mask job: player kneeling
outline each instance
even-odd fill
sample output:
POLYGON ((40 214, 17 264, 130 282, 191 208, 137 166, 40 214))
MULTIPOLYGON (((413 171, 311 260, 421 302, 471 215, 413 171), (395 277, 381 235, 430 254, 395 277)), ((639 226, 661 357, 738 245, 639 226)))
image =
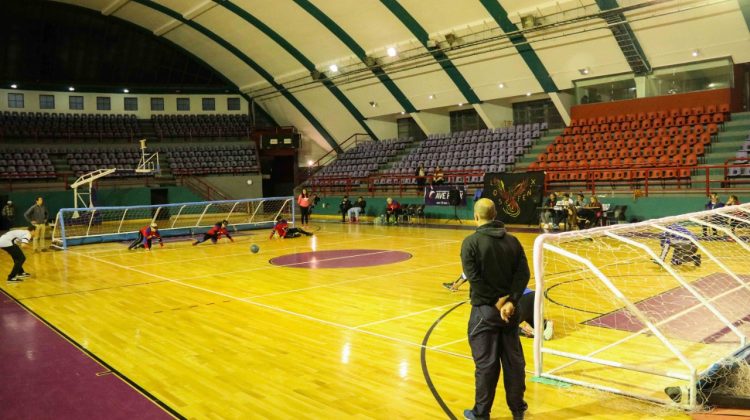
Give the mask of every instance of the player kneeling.
POLYGON ((163 241, 158 231, 158 227, 156 223, 151 223, 150 226, 147 226, 139 230, 138 236, 131 244, 128 249, 131 250, 143 247, 150 252, 153 239, 158 239, 161 247, 164 247, 163 241))
POLYGON ((274 237, 285 238, 295 238, 304 235, 308 236, 312 236, 313 234, 304 230, 300 228, 289 227, 288 222, 284 219, 279 219, 274 226, 269 239, 273 239, 274 237))
POLYGON ((204 234, 203 238, 195 241, 192 245, 194 246, 206 241, 206 240, 210 239, 214 245, 218 240, 223 235, 227 237, 230 241, 234 242, 233 238, 230 235, 226 228, 228 224, 228 220, 224 220, 217 223, 210 229, 204 234))

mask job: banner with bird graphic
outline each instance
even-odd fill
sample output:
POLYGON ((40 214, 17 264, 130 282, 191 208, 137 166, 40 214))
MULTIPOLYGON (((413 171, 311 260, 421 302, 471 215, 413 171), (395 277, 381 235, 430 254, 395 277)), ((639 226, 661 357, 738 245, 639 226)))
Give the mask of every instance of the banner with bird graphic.
POLYGON ((529 225, 538 223, 538 208, 543 198, 544 172, 528 172, 524 173, 486 173, 484 180, 483 198, 489 198, 495 202, 497 210, 497 219, 505 223, 516 224, 525 224, 529 225))

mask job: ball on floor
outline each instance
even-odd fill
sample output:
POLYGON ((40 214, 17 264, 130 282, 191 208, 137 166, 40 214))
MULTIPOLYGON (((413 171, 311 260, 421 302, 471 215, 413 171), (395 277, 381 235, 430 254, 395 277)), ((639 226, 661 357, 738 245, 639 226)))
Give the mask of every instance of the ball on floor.
POLYGON ((259 247, 257 244, 252 244, 250 247, 251 252, 254 253, 258 253, 260 248, 259 247))

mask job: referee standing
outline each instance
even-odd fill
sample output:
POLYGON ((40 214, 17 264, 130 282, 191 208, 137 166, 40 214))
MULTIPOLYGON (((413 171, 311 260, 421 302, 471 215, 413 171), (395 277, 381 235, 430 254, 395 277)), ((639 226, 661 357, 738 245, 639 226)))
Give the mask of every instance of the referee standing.
POLYGON ((463 271, 471 284, 470 297, 472 307, 468 327, 468 336, 475 367, 475 404, 473 409, 466 409, 463 416, 467 419, 489 419, 501 368, 504 370, 503 378, 507 404, 515 419, 523 419, 527 406, 523 398, 525 390, 525 361, 518 332, 519 316, 515 309, 530 279, 530 272, 524 250, 517 238, 507 233, 502 222, 495 221, 496 211, 494 203, 488 199, 479 199, 474 206, 474 221, 478 227, 473 234, 464 239, 461 250, 461 256, 463 271))

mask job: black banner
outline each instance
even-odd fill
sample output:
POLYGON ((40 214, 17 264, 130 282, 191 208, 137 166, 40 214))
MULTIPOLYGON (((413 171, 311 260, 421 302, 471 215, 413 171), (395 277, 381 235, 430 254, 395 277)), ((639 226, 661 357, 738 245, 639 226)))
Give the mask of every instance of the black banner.
POLYGON ((543 195, 544 172, 512 173, 485 173, 484 183, 483 198, 489 198, 495 202, 497 210, 497 219, 505 223, 514 224, 525 224, 530 225, 537 224, 539 216, 537 208, 541 206, 543 195))
POLYGON ((429 185, 430 186, 425 187, 424 196, 424 201, 427 206, 467 206, 465 188, 464 186, 429 185), (452 193, 455 201, 451 203, 451 195, 452 193))

